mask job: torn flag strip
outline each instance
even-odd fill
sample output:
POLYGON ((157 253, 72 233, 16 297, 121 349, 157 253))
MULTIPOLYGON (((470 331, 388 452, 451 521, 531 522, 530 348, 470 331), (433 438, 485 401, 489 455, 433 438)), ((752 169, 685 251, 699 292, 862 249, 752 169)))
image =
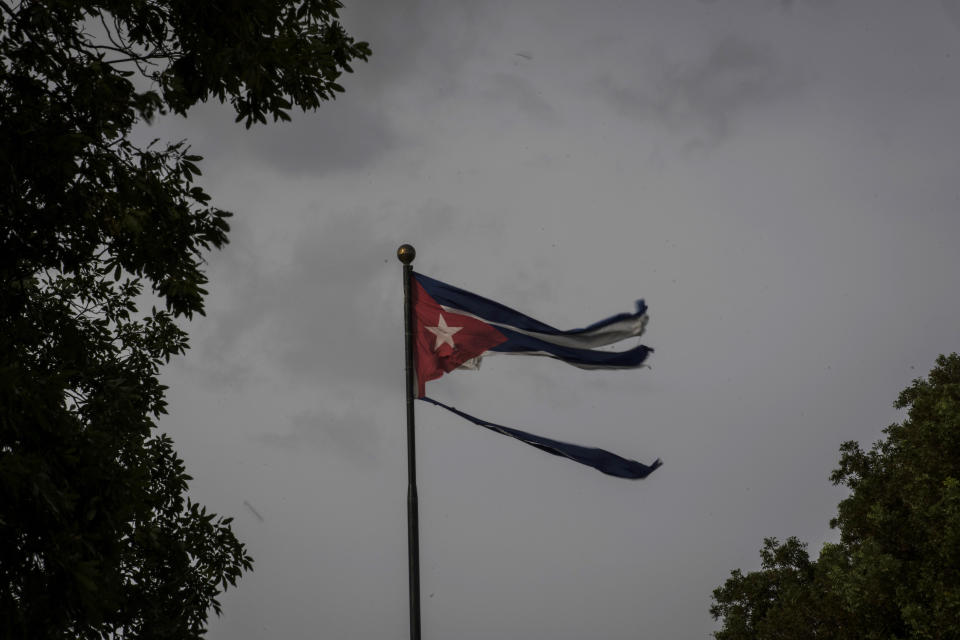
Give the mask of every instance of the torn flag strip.
POLYGON ((653 349, 640 345, 625 351, 614 352, 596 349, 643 333, 648 320, 647 309, 643 300, 638 301, 636 312, 619 314, 580 329, 562 331, 538 321, 501 304, 418 273, 413 273, 412 289, 415 323, 417 398, 425 395, 425 383, 459 367, 475 368, 480 357, 489 351, 514 354, 548 356, 585 369, 623 369, 640 367, 653 349))

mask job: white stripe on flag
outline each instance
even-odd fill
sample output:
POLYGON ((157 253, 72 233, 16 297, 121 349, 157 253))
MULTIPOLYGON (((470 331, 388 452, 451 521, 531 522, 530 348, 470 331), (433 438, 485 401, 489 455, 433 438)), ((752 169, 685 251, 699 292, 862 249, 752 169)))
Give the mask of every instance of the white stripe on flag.
POLYGON ((590 349, 611 344, 621 340, 642 335, 649 319, 646 313, 638 317, 623 319, 602 327, 575 335, 556 335, 524 330, 505 323, 494 322, 477 315, 444 305, 439 305, 443 310, 450 313, 462 315, 476 319, 496 327, 500 327, 559 346, 582 349, 590 349))
POLYGON ((580 369, 591 370, 600 370, 605 369, 609 370, 632 369, 652 369, 651 365, 645 364, 626 366, 598 364, 595 365, 571 362, 546 351, 512 351, 504 352, 488 350, 459 366, 458 369, 471 370, 479 370, 482 359, 488 357, 501 355, 544 356, 560 360, 580 369))

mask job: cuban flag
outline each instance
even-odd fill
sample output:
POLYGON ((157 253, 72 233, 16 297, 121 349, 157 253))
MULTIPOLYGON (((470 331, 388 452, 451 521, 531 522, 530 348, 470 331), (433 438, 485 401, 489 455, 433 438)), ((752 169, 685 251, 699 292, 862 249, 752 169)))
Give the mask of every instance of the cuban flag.
POLYGON ((643 334, 648 320, 647 309, 643 300, 638 300, 636 312, 619 314, 580 329, 559 330, 491 300, 414 272, 412 286, 412 295, 415 317, 415 345, 418 397, 425 396, 425 383, 457 368, 477 368, 481 357, 488 352, 551 357, 583 369, 626 369, 641 367, 653 349, 641 344, 625 351, 605 351, 597 348, 643 334))
POLYGON ((584 369, 624 369, 641 367, 652 349, 641 344, 624 351, 606 351, 597 348, 643 334, 648 319, 646 305, 640 299, 635 313, 621 313, 581 329, 561 331, 491 300, 414 272, 411 282, 415 338, 415 368, 418 398, 447 410, 477 425, 524 442, 543 451, 587 465, 613 476, 634 479, 643 479, 662 464, 659 459, 648 465, 599 449, 554 440, 480 419, 425 396, 425 383, 458 368, 477 368, 481 357, 488 352, 547 356, 584 369))

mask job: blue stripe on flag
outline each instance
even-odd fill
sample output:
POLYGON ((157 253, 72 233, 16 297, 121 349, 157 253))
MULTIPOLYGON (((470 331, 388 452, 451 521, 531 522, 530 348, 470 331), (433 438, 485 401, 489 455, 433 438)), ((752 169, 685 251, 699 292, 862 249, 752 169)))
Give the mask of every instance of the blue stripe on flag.
POLYGON ((541 322, 494 301, 415 272, 414 276, 430 296, 441 305, 467 312, 489 322, 508 325, 521 330, 557 335, 574 335, 595 331, 609 325, 639 317, 646 313, 647 308, 643 300, 637 301, 637 311, 633 313, 620 313, 583 328, 563 331, 541 322))
POLYGON ((642 364, 653 349, 643 345, 622 352, 572 348, 558 345, 527 335, 516 332, 504 327, 497 327, 509 340, 491 348, 491 351, 514 353, 533 353, 551 356, 572 365, 584 368, 636 368, 642 364))
POLYGON ((650 465, 645 465, 639 462, 621 457, 608 451, 553 440, 516 429, 495 424, 475 417, 428 397, 424 396, 419 399, 443 408, 477 425, 507 436, 512 437, 551 454, 568 458, 612 476, 630 479, 643 479, 663 464, 659 457, 650 465))

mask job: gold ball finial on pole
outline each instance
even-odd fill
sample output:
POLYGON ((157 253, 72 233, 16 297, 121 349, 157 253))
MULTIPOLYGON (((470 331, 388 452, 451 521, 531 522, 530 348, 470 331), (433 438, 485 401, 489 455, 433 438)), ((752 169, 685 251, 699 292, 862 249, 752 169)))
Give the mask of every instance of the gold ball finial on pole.
POLYGON ((403 264, 408 265, 412 263, 416 256, 416 250, 412 245, 405 243, 400 246, 397 251, 397 257, 403 264))

